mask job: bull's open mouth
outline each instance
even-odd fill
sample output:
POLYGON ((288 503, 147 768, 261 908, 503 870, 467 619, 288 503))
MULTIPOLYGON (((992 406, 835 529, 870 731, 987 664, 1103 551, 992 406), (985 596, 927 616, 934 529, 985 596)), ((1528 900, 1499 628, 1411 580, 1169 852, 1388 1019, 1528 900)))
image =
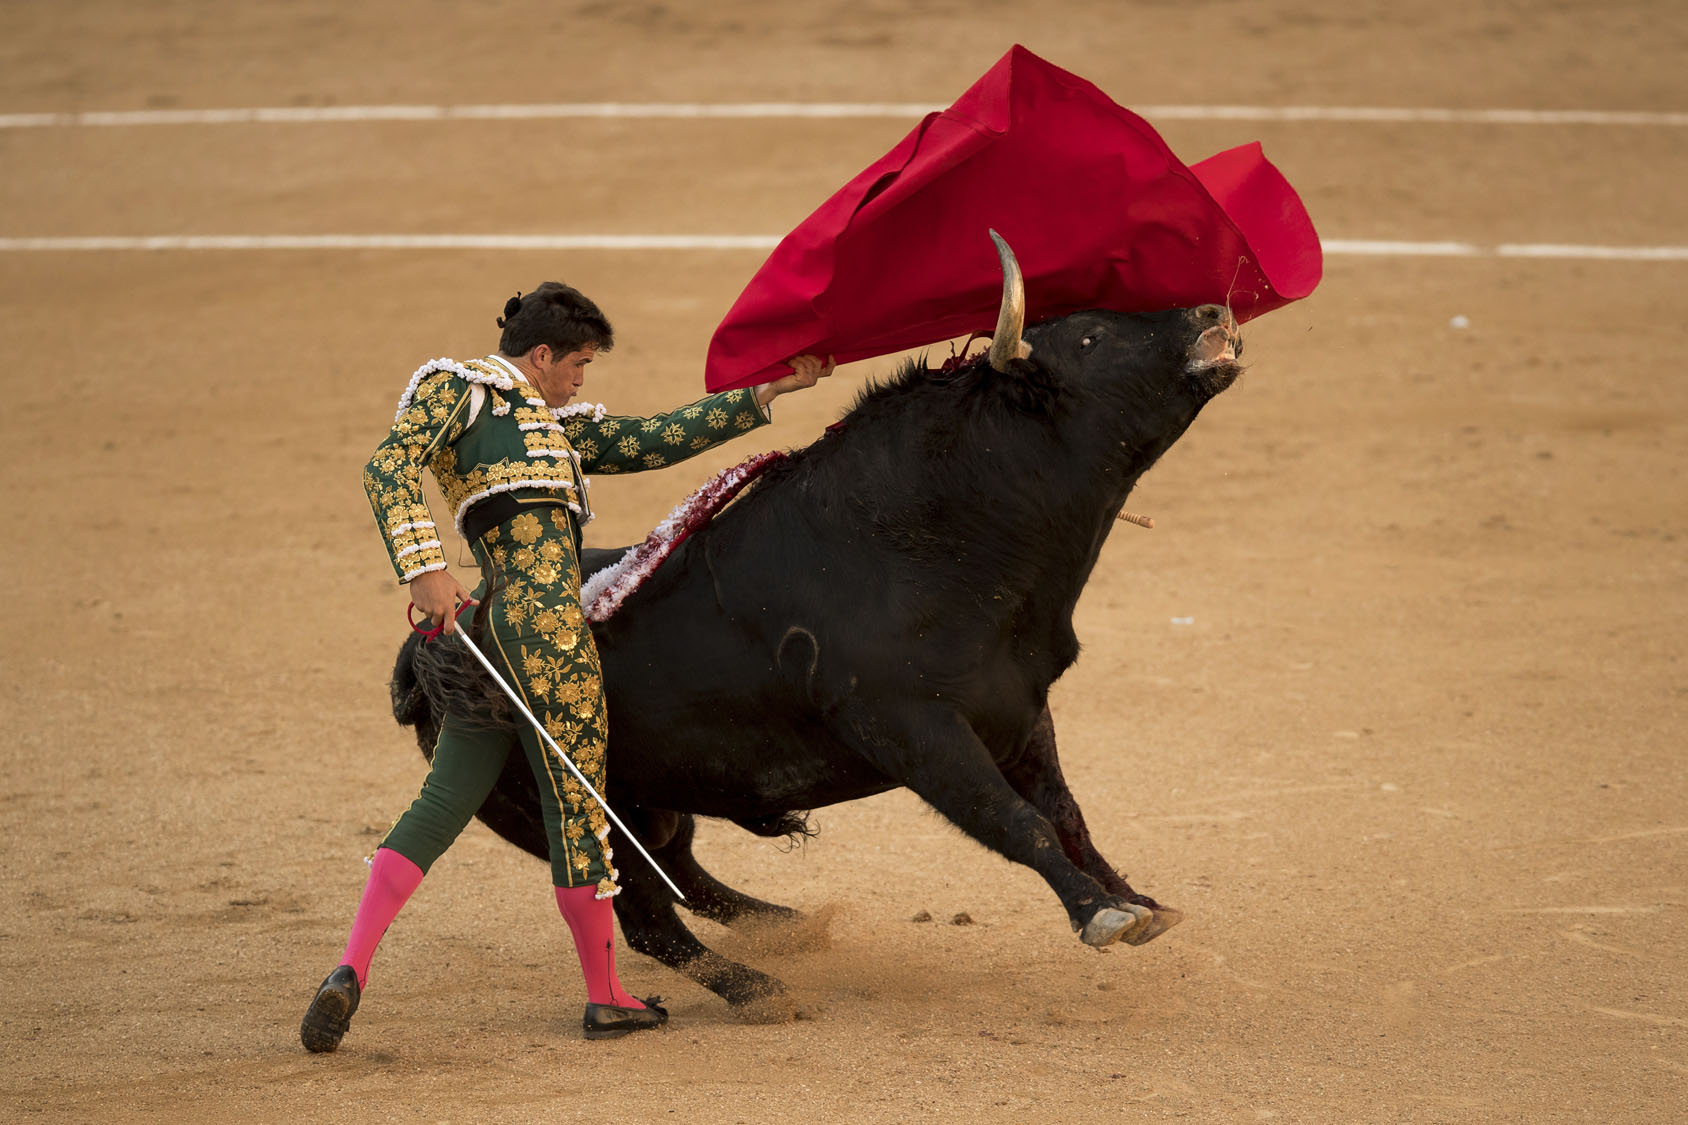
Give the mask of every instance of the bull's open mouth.
POLYGON ((1228 310, 1222 310, 1220 323, 1212 325, 1201 332, 1190 348, 1186 368, 1187 373, 1194 377, 1209 395, 1216 394, 1230 386, 1244 370, 1239 360, 1242 349, 1242 341, 1238 324, 1228 310))

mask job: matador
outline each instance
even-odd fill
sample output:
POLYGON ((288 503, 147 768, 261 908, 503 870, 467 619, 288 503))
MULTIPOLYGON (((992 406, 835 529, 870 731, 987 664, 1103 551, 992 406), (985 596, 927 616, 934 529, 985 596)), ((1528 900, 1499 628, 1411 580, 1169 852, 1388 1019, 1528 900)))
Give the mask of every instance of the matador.
MULTIPOLYGON (((604 793, 609 731, 598 655, 580 600, 581 527, 592 519, 588 474, 637 472, 674 464, 768 422, 767 404, 780 393, 812 385, 832 367, 808 355, 792 360, 793 374, 758 387, 724 391, 666 414, 641 417, 610 415, 598 404, 570 404, 592 359, 614 345, 610 325, 596 305, 570 286, 550 281, 505 303, 499 352, 478 360, 433 359, 415 372, 399 401, 392 429, 365 467, 364 484, 398 578, 434 624, 452 631, 460 607, 491 596, 481 642, 489 658, 593 785, 604 793), (456 530, 468 544, 483 577, 472 596, 449 574, 438 522, 422 496, 423 469, 433 472, 456 530)), ((611 898, 618 892, 606 816, 529 727, 494 728, 447 710, 422 791, 378 845, 342 961, 321 985, 301 1025, 301 1042, 313 1052, 336 1050, 359 1003, 375 948, 400 909, 483 802, 518 745, 538 781, 556 900, 574 940, 589 994, 582 1030, 588 1038, 607 1038, 662 1025, 668 1017, 654 997, 642 1002, 623 990, 615 971, 611 898)))

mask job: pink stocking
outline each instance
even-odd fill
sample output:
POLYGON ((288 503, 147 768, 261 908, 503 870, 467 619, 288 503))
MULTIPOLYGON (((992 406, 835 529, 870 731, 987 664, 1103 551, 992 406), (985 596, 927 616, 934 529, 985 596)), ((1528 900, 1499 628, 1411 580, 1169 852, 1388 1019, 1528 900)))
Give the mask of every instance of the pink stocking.
POLYGON ((341 962, 354 968, 361 989, 366 985, 370 962, 378 944, 389 926, 424 877, 423 871, 409 859, 388 848, 377 848, 371 863, 370 875, 360 902, 341 962))
POLYGON ((596 899, 596 885, 588 885, 572 888, 554 887, 558 906, 571 931, 588 990, 588 1002, 595 1004, 608 1004, 642 1009, 645 1005, 627 993, 622 987, 616 975, 613 944, 613 907, 610 898, 596 899))

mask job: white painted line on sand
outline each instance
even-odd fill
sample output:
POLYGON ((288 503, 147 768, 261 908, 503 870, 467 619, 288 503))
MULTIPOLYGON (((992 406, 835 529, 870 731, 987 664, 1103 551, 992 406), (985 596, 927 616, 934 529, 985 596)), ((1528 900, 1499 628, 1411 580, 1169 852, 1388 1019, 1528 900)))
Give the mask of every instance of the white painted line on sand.
MULTIPOLYGON (((117 127, 121 126, 481 120, 722 118, 729 119, 910 119, 947 108, 943 105, 910 103, 611 103, 464 104, 460 105, 356 105, 21 113, 0 114, 0 128, 35 128, 80 126, 117 127)), ((1139 105, 1133 111, 1150 120, 1222 120, 1268 122, 1326 122, 1525 125, 1650 126, 1688 127, 1688 112, 1309 106, 1194 105, 1139 105)))
POLYGON ((0 251, 318 250, 413 249, 446 250, 771 250, 780 242, 778 236, 596 235, 526 235, 464 234, 416 235, 388 234, 327 234, 323 235, 281 235, 0 238, 0 251))
POLYGON ((1646 260, 1671 261, 1688 260, 1688 246, 1621 247, 1590 245, 1543 244, 1501 244, 1494 249, 1497 256, 1560 259, 1625 260, 1646 260))
POLYGON ((1688 246, 1626 246, 1559 244, 1525 244, 1509 243, 1490 245, 1452 241, 1423 242, 1326 239, 1321 244, 1326 255, 1376 256, 1424 256, 1478 258, 1528 258, 1562 260, 1569 259, 1623 261, 1688 261, 1688 246))
POLYGON ((1280 122, 1322 121, 1374 123, 1433 123, 1458 124, 1642 126, 1688 126, 1688 112, 1599 111, 1595 110, 1458 109, 1370 107, 1344 107, 1180 106, 1137 106, 1134 111, 1148 119, 1234 120, 1280 122))
MULTIPOLYGON (((706 235, 596 234, 564 235, 480 234, 323 234, 319 235, 201 235, 49 237, 0 237, 0 252, 271 250, 409 250, 620 251, 771 250, 781 241, 778 235, 706 235)), ((1335 256, 1522 258, 1557 260, 1656 261, 1688 261, 1688 246, 1617 246, 1566 244, 1483 244, 1455 241, 1326 240, 1322 243, 1325 254, 1335 256)))
POLYGON ((556 103, 548 104, 456 105, 365 105, 157 110, 0 115, 0 127, 187 125, 267 123, 309 123, 476 120, 726 118, 751 119, 857 118, 914 118, 946 107, 930 105, 887 103, 756 103, 714 104, 654 103, 556 103))
POLYGON ((1450 241, 1401 241, 1324 239, 1321 244, 1326 255, 1409 256, 1477 257, 1485 254, 1484 248, 1474 243, 1450 241))
MULTIPOLYGON (((772 250, 781 239, 774 235, 663 235, 641 234, 524 235, 508 234, 323 234, 319 235, 202 235, 47 237, 0 237, 0 252, 271 250, 412 250, 619 251, 772 250)), ((1327 240, 1322 243, 1325 254, 1335 256, 1526 258, 1557 260, 1688 261, 1688 246, 1616 246, 1565 244, 1509 244, 1487 245, 1455 241, 1327 240)))

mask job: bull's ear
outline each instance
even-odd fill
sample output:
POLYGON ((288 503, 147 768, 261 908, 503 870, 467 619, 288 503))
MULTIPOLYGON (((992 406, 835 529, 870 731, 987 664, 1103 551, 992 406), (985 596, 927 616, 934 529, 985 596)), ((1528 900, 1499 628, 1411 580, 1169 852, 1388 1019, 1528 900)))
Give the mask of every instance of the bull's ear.
POLYGON ((1001 374, 1008 376, 1000 382, 1010 388, 1008 393, 1018 409, 1031 414, 1046 414, 1053 411, 1061 392, 1060 380, 1053 373, 1029 357, 1010 359, 1001 374))
POLYGON ((1025 315, 1025 299, 1023 275, 1012 251, 1004 239, 992 228, 989 234, 996 248, 1003 273, 1003 290, 997 325, 988 355, 991 367, 1000 372, 1009 373, 1011 363, 1022 362, 1030 355, 1030 347, 1022 337, 1025 315))

